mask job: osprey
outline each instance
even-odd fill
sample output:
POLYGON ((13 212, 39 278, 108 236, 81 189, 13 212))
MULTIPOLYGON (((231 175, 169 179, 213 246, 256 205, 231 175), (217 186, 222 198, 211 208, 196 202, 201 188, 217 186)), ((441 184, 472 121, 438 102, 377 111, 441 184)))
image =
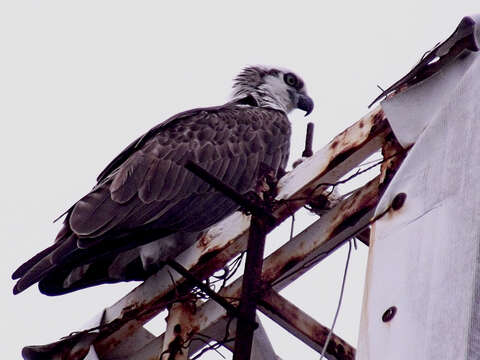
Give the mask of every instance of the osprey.
POLYGON ((167 258, 174 257, 194 243, 204 231, 236 210, 239 206, 183 167, 190 159, 242 194, 254 189, 260 164, 264 163, 276 172, 285 168, 288 159, 291 129, 287 114, 295 108, 306 111, 307 116, 313 109, 313 104, 300 77, 287 70, 257 66, 245 68, 234 80, 232 100, 221 106, 189 110, 178 114, 151 129, 124 149, 98 176, 96 186, 67 211, 63 226, 52 245, 21 265, 11 277, 18 280, 13 291, 18 293, 38 282, 40 291, 48 295, 59 295, 99 284, 133 280, 144 280, 159 269, 167 258))

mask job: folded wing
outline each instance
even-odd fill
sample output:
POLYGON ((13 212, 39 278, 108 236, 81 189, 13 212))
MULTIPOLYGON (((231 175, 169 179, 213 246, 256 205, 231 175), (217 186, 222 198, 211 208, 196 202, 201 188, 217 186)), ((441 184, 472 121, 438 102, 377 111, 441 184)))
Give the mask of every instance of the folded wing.
MULTIPOLYGON (((141 266, 135 249, 144 244, 175 234, 200 232, 233 212, 237 207, 234 202, 217 192, 206 183, 184 168, 187 161, 192 160, 223 181, 242 193, 252 190, 256 182, 259 165, 264 163, 276 170, 286 165, 289 149, 290 127, 285 113, 276 110, 228 104, 220 107, 192 110, 181 114, 154 128, 129 146, 107 166, 98 178, 98 184, 70 209, 55 244, 37 255, 23 265, 13 274, 13 278, 20 278, 13 291, 20 292, 36 282, 40 282, 40 288, 44 293, 58 294, 101 283, 140 279, 148 275, 141 266), (123 264, 122 275, 112 276, 112 264, 123 264), (129 257, 129 261, 119 261, 122 254, 129 257)), ((187 246, 179 240, 178 252, 187 246)))

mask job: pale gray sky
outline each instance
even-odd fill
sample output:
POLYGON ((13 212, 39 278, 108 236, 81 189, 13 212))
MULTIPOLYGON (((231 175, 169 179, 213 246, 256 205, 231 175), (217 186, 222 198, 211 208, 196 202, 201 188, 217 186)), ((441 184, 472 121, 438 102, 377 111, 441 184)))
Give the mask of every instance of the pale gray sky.
MULTIPOLYGON (((113 303, 135 285, 110 285, 53 298, 40 295, 36 286, 15 297, 11 293, 10 273, 30 256, 51 244, 60 226, 51 221, 91 188, 97 175, 110 160, 136 137, 173 114, 194 107, 224 103, 230 94, 232 79, 243 66, 250 64, 269 64, 290 68, 303 77, 317 107, 308 120, 316 123, 314 147, 318 150, 334 136, 367 112, 367 105, 378 93, 377 84, 387 86, 409 70, 423 53, 450 34, 463 16, 478 12, 478 1, 364 1, 360 2, 286 1, 213 1, 168 3, 156 1, 3 1, 0 5, 0 100, 2 171, 1 238, 4 245, 0 283, 3 294, 2 312, 3 358, 19 358, 22 346, 52 342, 76 329, 104 307, 113 303)), ((343 249, 281 293, 323 323, 329 326, 335 310, 346 253, 343 249)), ((335 331, 352 344, 356 344, 367 250, 362 247, 353 256, 343 306, 335 331)), ((276 327, 266 324, 275 348, 282 358, 319 359, 318 355, 276 327)), ((302 150, 306 121, 300 112, 291 115, 294 128, 292 159, 296 159, 302 150)), ((217 359, 219 355, 211 354, 204 359, 217 359)))

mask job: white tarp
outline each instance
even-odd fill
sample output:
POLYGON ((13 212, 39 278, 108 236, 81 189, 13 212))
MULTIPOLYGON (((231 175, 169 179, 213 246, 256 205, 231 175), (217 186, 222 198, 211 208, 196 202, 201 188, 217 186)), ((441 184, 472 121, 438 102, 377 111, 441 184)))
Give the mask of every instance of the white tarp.
POLYGON ((404 206, 397 211, 392 211, 376 222, 372 234, 357 356, 358 360, 480 359, 480 129, 480 53, 470 53, 468 57, 460 58, 432 77, 383 102, 382 106, 397 138, 403 146, 414 145, 383 197, 377 209, 377 214, 388 208, 396 194, 404 192, 407 196, 404 206), (382 314, 393 305, 398 309, 391 322, 382 322, 382 314))

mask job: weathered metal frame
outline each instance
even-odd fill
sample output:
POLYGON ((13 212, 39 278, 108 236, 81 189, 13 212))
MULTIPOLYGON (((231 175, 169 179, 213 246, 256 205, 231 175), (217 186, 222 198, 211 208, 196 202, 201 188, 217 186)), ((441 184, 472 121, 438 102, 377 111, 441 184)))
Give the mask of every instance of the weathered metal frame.
MULTIPOLYGON (((379 176, 357 193, 344 201, 335 208, 273 253, 265 259, 262 275, 262 279, 265 284, 269 284, 274 291, 279 291, 288 285, 332 252, 345 241, 367 226, 372 216, 378 198, 379 176), (347 227, 333 236, 336 226, 331 227, 332 220, 336 220, 340 223, 353 217, 357 217, 358 221, 353 225, 347 227), (342 211, 348 208, 348 212, 342 211), (290 252, 294 256, 288 256, 290 252)), ((227 315, 223 308, 210 300, 198 308, 195 316, 190 320, 192 327, 203 333, 213 327, 220 320, 225 320, 227 315)), ((291 323, 280 322, 278 317, 272 311, 272 306, 269 302, 271 291, 266 291, 259 303, 259 310, 276 321, 290 331, 294 328, 302 328, 301 319, 294 320, 294 317, 290 317, 291 323)), ((243 279, 239 278, 220 293, 223 297, 232 298, 238 298, 241 293, 241 286, 243 279)), ((341 340, 334 348, 330 347, 331 355, 346 354, 354 353, 351 346, 341 340)), ((314 342, 305 341, 309 346, 314 342)), ((313 346, 314 350, 318 350, 318 346, 313 346)), ((344 357, 344 359, 353 359, 353 357, 344 357)), ((299 336, 300 340, 306 339, 299 336)))
MULTIPOLYGON (((259 303, 259 309, 293 334, 318 351, 325 340, 325 328, 279 295, 277 293, 331 253, 343 243, 366 228, 369 224, 387 178, 385 163, 382 175, 374 179, 326 213, 316 222, 278 249, 264 260, 262 279, 264 290, 259 303)), ((278 193, 273 214, 279 224, 312 199, 320 194, 328 185, 336 182, 372 154, 382 148, 392 132, 380 106, 371 112, 336 137, 327 145, 283 177, 277 187, 278 193)), ((171 338, 164 334, 159 337, 154 337, 144 329, 143 325, 175 301, 177 287, 185 284, 186 280, 183 276, 164 267, 115 304, 105 310, 101 327, 94 333, 93 344, 100 359, 149 359, 159 355, 166 337, 167 348, 171 338), (123 345, 126 340, 129 347, 123 345)), ((248 216, 236 213, 212 228, 205 236, 175 259, 180 264, 198 279, 203 280, 221 268, 235 256, 246 249, 250 220, 248 216)), ((188 332, 208 334, 212 339, 220 339, 225 335, 226 311, 214 301, 209 300, 199 306, 194 313, 188 315, 188 332)), ((334 335, 327 350, 329 354, 353 360, 354 349, 348 344, 334 335)), ((220 295, 227 298, 238 298, 241 293, 241 277, 223 289, 220 295)), ((200 345, 191 343, 190 352, 198 351, 200 345)), ((76 335, 93 336, 92 332, 85 332, 76 335)), ((231 334, 235 333, 235 321, 231 325, 231 334)))
MULTIPOLYGON (((321 190, 316 187, 323 183, 334 183, 369 156, 380 148, 386 135, 390 131, 382 110, 377 108, 338 136, 324 148, 282 178, 278 185, 278 193, 277 200, 287 200, 273 214, 282 221, 305 204, 308 198, 321 190)), ((108 323, 124 319, 125 324, 112 334, 101 334, 95 346, 99 355, 110 352, 118 341, 131 334, 145 322, 151 319, 155 314, 164 309, 167 303, 172 300, 173 285, 167 269, 163 269, 105 312, 104 321, 108 323)), ((248 234, 249 220, 243 215, 235 214, 225 222, 210 231, 207 236, 177 258, 177 261, 199 278, 204 278, 221 268, 234 256, 245 249, 248 234)), ((351 215, 341 221, 337 219, 329 225, 334 229, 341 226, 351 215)), ((184 282, 182 278, 173 274, 175 282, 184 282)), ((288 251, 295 258, 296 250, 288 251)))

